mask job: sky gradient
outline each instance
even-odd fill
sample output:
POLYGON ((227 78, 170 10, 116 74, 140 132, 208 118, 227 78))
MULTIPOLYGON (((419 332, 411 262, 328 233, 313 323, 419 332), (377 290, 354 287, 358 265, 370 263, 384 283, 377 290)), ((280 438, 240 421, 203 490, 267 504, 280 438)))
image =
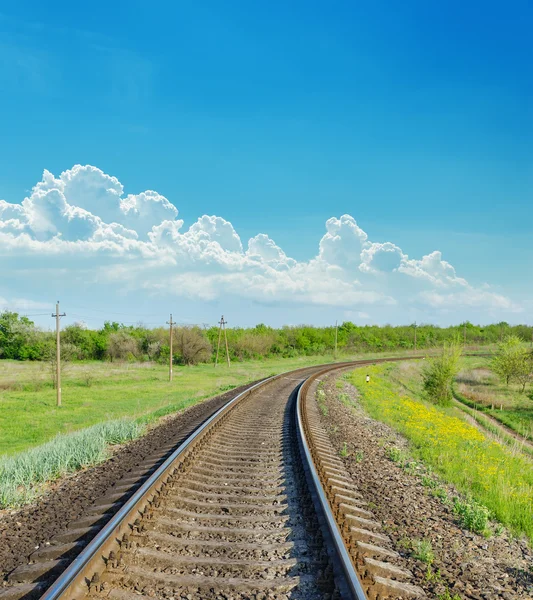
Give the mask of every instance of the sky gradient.
POLYGON ((62 1, 51 6, 23 1, 5 5, 0 13, 0 109, 3 141, 0 148, 0 263, 0 307, 51 306, 58 297, 91 324, 98 324, 104 311, 142 315, 172 312, 191 322, 212 322, 223 311, 234 324, 311 322, 319 324, 349 318, 362 322, 489 321, 531 322, 533 283, 533 141, 532 9, 528 2, 454 2, 430 6, 425 2, 338 2, 328 5, 312 2, 228 3, 128 3, 128 8, 103 1, 77 7, 62 1), (182 218, 184 226, 154 243, 140 221, 155 227, 182 218), (119 202, 153 189, 180 212, 161 211, 161 200, 119 202), (114 222, 137 234, 135 243, 109 238, 120 234, 114 222), (105 191, 109 175, 124 186, 119 196, 105 191), (33 193, 45 169, 54 176, 33 193), (60 173, 77 181, 66 191, 60 173), (11 205, 22 206, 16 228, 11 205), (343 249, 328 254, 328 242, 343 249), (73 170, 78 163, 99 169, 73 170), (199 219, 204 215, 221 217, 219 221, 199 219), (209 293, 190 287, 198 281, 209 293))

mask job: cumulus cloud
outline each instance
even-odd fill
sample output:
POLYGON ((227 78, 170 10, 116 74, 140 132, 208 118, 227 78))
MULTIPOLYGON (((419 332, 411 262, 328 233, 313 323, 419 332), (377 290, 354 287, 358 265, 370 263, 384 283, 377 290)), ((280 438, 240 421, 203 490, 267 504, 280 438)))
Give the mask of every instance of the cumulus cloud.
POLYGON ((232 224, 221 216, 203 215, 188 227, 178 217, 178 210, 168 199, 154 191, 126 195, 119 180, 95 167, 77 165, 56 177, 48 171, 19 205, 0 201, 0 259, 5 269, 21 268, 30 256, 34 270, 52 254, 62 277, 77 269, 83 259, 84 274, 93 273, 92 281, 102 281, 128 289, 147 290, 151 293, 172 294, 207 301, 229 292, 256 302, 285 304, 292 303, 342 307, 350 314, 370 316, 372 307, 403 307, 417 303, 435 311, 449 311, 451 306, 483 308, 489 310, 512 311, 519 309, 511 300, 487 287, 477 288, 456 274, 455 268, 437 250, 418 258, 410 258, 393 242, 372 241, 351 215, 329 218, 315 256, 306 261, 294 260, 265 233, 259 233, 247 241, 246 248, 232 224))

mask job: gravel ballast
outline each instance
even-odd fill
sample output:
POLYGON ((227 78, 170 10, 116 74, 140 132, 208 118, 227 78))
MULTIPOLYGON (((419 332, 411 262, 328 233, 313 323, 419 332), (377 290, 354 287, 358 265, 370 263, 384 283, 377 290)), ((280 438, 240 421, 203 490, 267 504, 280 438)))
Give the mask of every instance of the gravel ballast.
MULTIPOLYGON (((327 409, 321 418, 339 455, 344 455, 345 465, 373 512, 395 544, 395 548, 404 558, 406 567, 415 574, 415 583, 424 589, 430 598, 490 600, 503 599, 531 600, 533 596, 533 555, 527 541, 515 539, 506 532, 487 538, 462 529, 450 507, 438 498, 433 497, 420 480, 425 468, 419 464, 417 475, 409 473, 388 458, 387 449, 393 446, 408 450, 407 441, 389 426, 368 417, 359 403, 357 390, 339 375, 333 375, 324 378, 322 389, 326 392, 325 405, 327 409), (430 541, 434 559, 430 565, 413 557, 412 544, 416 540, 430 541)), ((460 494, 451 486, 447 486, 448 497, 460 494)))

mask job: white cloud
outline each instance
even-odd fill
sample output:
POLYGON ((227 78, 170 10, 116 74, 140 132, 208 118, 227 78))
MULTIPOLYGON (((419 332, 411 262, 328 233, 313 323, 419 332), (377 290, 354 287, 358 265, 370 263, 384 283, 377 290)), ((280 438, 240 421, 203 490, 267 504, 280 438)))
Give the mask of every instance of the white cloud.
MULTIPOLYGON (((290 303, 342 307, 350 314, 373 318, 372 310, 381 309, 383 315, 394 306, 399 313, 415 304, 437 313, 464 308, 490 311, 511 312, 519 309, 511 300, 485 286, 476 288, 457 275, 454 267, 442 258, 440 251, 431 252, 418 259, 409 258, 394 242, 373 242, 352 216, 331 217, 326 223, 326 232, 319 242, 316 256, 308 261, 297 261, 289 256, 266 234, 260 233, 250 239, 245 249, 232 224, 221 216, 203 215, 187 229, 178 217, 178 209, 156 191, 125 195, 121 182, 94 167, 77 165, 57 177, 47 171, 20 205, 0 201, 0 260, 4 269, 21 269, 30 258, 34 274, 44 267, 52 254, 58 277, 77 276, 81 269, 88 280, 152 294, 174 294, 205 301, 214 300, 222 294, 234 294, 256 302, 286 305, 290 303)), ((42 285, 46 285, 52 275, 48 271, 42 285)))

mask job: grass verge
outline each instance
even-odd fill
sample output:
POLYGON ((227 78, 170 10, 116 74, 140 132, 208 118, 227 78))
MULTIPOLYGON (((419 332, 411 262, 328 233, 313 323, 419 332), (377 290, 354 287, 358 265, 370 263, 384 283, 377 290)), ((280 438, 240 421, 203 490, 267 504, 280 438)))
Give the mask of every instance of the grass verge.
MULTIPOLYGON (((411 442, 413 454, 435 470, 444 480, 454 484, 459 491, 468 496, 478 505, 486 506, 494 517, 518 535, 525 534, 533 542, 533 523, 531 516, 533 505, 533 471, 530 461, 524 457, 514 454, 508 449, 489 439, 475 427, 466 423, 453 409, 442 409, 426 403, 414 395, 397 393, 395 382, 389 378, 394 372, 395 365, 376 365, 364 370, 358 369, 350 374, 349 381, 359 389, 363 406, 372 417, 390 425, 401 433, 411 442), (368 371, 372 380, 367 384, 364 377, 368 371)), ((472 517, 467 510, 458 507, 457 512, 468 520, 472 517)))
POLYGON ((143 433, 145 426, 129 418, 102 423, 70 434, 60 435, 45 444, 10 457, 0 458, 0 508, 10 508, 17 507, 32 500, 42 489, 45 484, 67 474, 96 464, 106 459, 109 454, 109 447, 135 439, 143 433))

